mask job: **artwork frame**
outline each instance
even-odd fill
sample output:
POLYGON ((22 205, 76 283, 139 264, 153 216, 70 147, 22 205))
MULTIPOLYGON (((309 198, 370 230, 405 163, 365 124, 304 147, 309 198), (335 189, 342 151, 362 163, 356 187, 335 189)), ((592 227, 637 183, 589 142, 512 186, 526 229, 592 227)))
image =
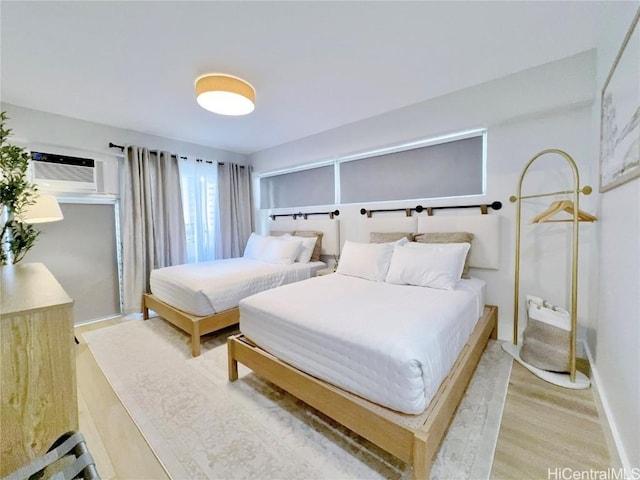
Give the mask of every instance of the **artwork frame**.
POLYGON ((599 180, 599 192, 604 193, 640 176, 640 28, 640 7, 634 17, 603 86, 601 96, 601 114, 599 180))

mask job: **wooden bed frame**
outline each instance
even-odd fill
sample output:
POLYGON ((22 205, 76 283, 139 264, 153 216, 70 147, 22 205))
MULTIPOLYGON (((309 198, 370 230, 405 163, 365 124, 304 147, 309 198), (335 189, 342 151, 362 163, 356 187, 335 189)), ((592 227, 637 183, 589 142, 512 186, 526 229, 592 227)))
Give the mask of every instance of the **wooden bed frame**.
POLYGON ((389 411, 298 370, 261 349, 241 334, 228 338, 228 367, 229 381, 238 380, 238 361, 260 376, 278 386, 391 454, 413 466, 414 479, 428 479, 432 463, 482 354, 490 338, 497 339, 497 306, 485 306, 483 314, 451 370, 426 410, 420 416, 420 427, 413 428, 394 420, 392 415, 384 415, 389 411))
POLYGON ((185 332, 191 335, 192 356, 196 357, 200 355, 200 337, 204 335, 238 323, 239 321, 239 309, 236 307, 221 312, 206 316, 196 316, 177 309, 160 300, 151 294, 143 294, 142 304, 143 310, 143 317, 146 321, 149 317, 149 309, 153 310, 160 316, 185 332))

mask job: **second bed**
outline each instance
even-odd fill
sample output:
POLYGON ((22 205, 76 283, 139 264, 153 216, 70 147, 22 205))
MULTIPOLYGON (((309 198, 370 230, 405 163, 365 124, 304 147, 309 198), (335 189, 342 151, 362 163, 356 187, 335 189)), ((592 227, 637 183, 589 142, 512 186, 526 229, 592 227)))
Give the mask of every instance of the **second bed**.
POLYGON ((327 266, 320 260, 320 255, 336 255, 339 243, 339 225, 337 220, 325 220, 302 220, 294 222, 272 222, 276 227, 271 230, 286 230, 306 238, 317 237, 311 255, 304 260, 284 264, 269 256, 269 252, 279 254, 279 249, 270 249, 266 255, 260 235, 251 234, 244 257, 173 266, 152 270, 150 280, 150 293, 143 294, 142 305, 143 315, 146 320, 151 310, 190 335, 192 356, 200 355, 200 336, 238 323, 239 317, 238 304, 240 300, 255 293, 313 277, 316 271, 327 266))

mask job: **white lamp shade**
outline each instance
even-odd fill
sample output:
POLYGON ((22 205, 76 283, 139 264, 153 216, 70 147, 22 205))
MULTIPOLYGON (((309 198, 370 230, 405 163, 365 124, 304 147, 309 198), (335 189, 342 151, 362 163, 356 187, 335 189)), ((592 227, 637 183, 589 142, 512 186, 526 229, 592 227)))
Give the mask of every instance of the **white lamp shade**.
POLYGON ((254 110, 255 94, 255 89, 248 83, 240 78, 224 74, 208 74, 197 78, 195 84, 198 105, 207 110, 218 114, 235 116, 248 114, 254 110))
POLYGON ((26 207, 25 208, 20 216, 21 221, 25 223, 32 224, 52 222, 61 220, 64 218, 58 203, 55 197, 51 195, 42 195, 37 198, 35 203, 26 207))

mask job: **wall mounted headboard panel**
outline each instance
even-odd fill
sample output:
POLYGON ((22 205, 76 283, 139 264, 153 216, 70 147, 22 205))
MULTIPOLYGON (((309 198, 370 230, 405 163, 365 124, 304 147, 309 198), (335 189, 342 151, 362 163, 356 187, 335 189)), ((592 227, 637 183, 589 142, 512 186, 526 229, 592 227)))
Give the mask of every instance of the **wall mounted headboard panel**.
POLYGON ((323 232, 321 255, 339 255, 340 251, 340 228, 338 219, 298 219, 294 220, 289 218, 277 218, 277 220, 268 220, 268 231, 285 231, 290 232, 296 230, 307 230, 323 232))
POLYGON ((269 220, 268 223, 268 233, 274 231, 291 232, 298 229, 299 220, 295 220, 288 218, 283 219, 269 220))
POLYGON ((470 267, 490 269, 499 269, 500 247, 500 215, 474 215, 470 216, 448 215, 418 216, 418 233, 445 232, 469 232, 474 234, 469 259, 470 267))
POLYGON ((415 233, 417 230, 417 218, 413 216, 411 217, 393 215, 395 216, 379 216, 370 218, 364 217, 360 218, 358 227, 359 241, 367 243, 370 241, 370 232, 410 232, 415 233))

